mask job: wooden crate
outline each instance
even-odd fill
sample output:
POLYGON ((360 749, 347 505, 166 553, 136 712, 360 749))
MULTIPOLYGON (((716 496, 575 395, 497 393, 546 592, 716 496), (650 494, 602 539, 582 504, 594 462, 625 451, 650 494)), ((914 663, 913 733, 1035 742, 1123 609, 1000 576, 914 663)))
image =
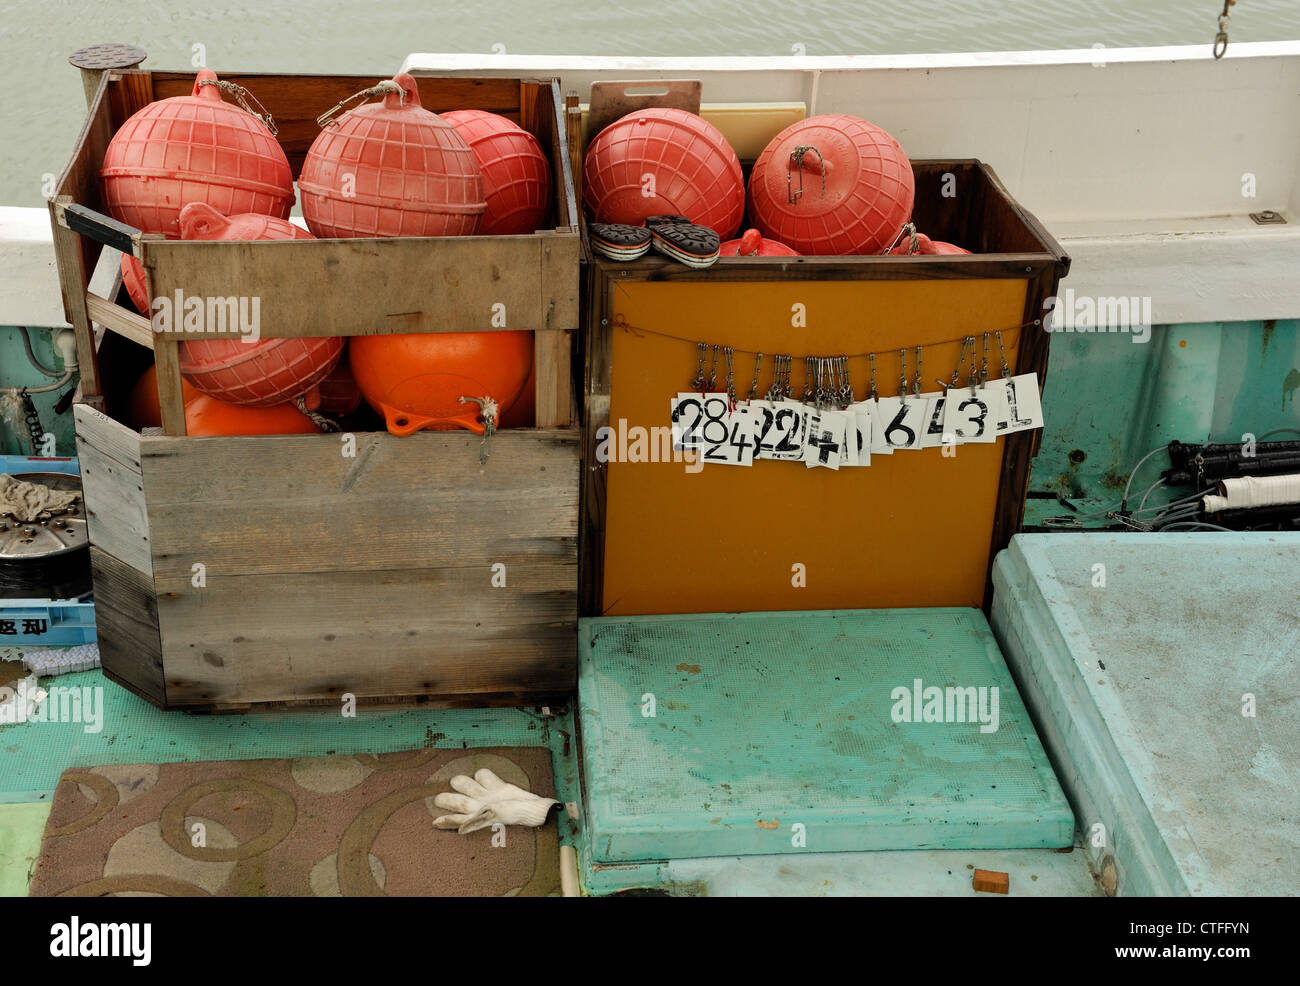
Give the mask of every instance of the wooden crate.
MULTIPOLYGON (((83 383, 75 418, 89 520, 101 654, 106 675, 163 708, 230 710, 272 704, 334 703, 347 692, 364 701, 416 700, 456 705, 522 702, 570 692, 576 683, 577 549, 580 435, 573 425, 572 344, 577 325, 580 237, 563 104, 554 80, 420 78, 421 103, 434 111, 476 107, 508 115, 536 135, 552 161, 554 180, 553 228, 528 236, 182 243, 144 235, 103 215, 97 172, 111 136, 130 114, 153 99, 190 92, 192 74, 135 72, 107 73, 50 208, 66 312, 77 333, 83 383), (464 432, 358 433, 349 457, 338 434, 250 437, 186 437, 177 351, 182 334, 155 333, 148 319, 87 287, 102 244, 132 253, 143 263, 153 296, 260 296, 264 336, 269 338, 505 329, 535 331, 537 428, 505 430, 493 436, 488 464, 478 462, 479 437, 464 432), (150 348, 157 366, 163 435, 140 434, 114 418, 128 381, 113 376, 122 348, 150 348), (506 305, 506 326, 489 321, 497 303, 506 305)), ((316 132, 316 115, 377 81, 370 77, 228 74, 271 110, 295 175, 316 132)))
MULTIPOLYGON (((698 340, 736 348, 735 384, 742 397, 749 391, 754 350, 767 354, 759 392, 767 390, 774 353, 793 354, 796 394, 802 381, 802 356, 877 353, 878 389, 883 396, 898 394, 898 349, 906 347, 909 383, 914 377, 914 346, 923 345, 925 391, 934 391, 953 371, 964 336, 1001 331, 1012 372, 1037 372, 1045 380, 1049 337, 1042 327, 1043 303, 1068 270, 1069 259, 1037 220, 1017 204, 986 165, 974 160, 913 161, 917 190, 914 218, 920 232, 975 250, 972 256, 732 258, 699 272, 655 256, 631 263, 591 259, 585 386, 585 453, 593 468, 583 471, 583 615, 986 605, 991 558, 1020 527, 1031 459, 1040 432, 1022 432, 986 445, 961 445, 952 459, 935 449, 896 453, 862 468, 836 472, 765 460, 748 469, 710 466, 691 476, 680 462, 597 462, 595 452, 601 427, 664 427, 673 393, 691 389, 698 340), (791 328, 793 304, 806 307, 807 328, 791 328), (803 585, 792 576, 803 565, 803 585)), ((867 361, 851 363, 851 377, 860 400, 867 390, 867 361)), ((997 345, 992 346, 990 373, 1000 373, 997 345)))

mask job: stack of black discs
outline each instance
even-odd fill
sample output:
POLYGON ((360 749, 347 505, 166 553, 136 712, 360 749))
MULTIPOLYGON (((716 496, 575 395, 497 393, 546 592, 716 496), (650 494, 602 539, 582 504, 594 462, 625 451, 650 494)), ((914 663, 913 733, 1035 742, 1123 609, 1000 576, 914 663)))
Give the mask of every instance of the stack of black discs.
MULTIPOLYGON (((77 500, 66 508, 53 510, 40 520, 25 522, 0 508, 0 597, 28 599, 80 599, 91 592, 89 545, 84 505, 79 495, 77 500)), ((34 472, 13 475, 15 479, 45 486, 56 490, 81 492, 79 476, 59 473, 34 472)))

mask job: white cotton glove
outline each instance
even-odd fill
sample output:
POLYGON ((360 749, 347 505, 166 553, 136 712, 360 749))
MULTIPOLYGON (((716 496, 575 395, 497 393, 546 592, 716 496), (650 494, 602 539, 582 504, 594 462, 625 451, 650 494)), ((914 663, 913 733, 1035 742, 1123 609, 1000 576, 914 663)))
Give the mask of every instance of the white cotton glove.
POLYGON ((552 806, 558 803, 556 799, 541 797, 505 782, 489 769, 481 768, 472 778, 465 775, 458 775, 450 779, 451 786, 459 793, 440 793, 433 799, 439 808, 448 809, 455 813, 440 816, 433 821, 434 827, 441 829, 457 829, 461 835, 468 834, 498 822, 508 825, 541 826, 546 820, 552 806))

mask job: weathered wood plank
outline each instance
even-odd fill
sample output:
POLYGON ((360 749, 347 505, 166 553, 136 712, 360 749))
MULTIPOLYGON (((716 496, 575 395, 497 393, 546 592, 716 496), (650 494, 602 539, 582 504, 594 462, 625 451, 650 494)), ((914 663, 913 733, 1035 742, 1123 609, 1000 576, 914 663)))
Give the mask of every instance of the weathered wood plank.
MULTIPOLYGON (((541 236, 512 236, 270 241, 143 241, 143 263, 151 270, 154 297, 173 298, 179 289, 185 298, 222 298, 232 296, 258 299, 262 337, 319 337, 422 332, 571 329, 577 325, 577 259, 580 248, 576 232, 541 236), (493 324, 496 305, 505 305, 506 325, 493 324), (565 257, 573 258, 570 267, 563 267, 565 257)), ((238 337, 238 325, 219 332, 213 325, 204 330, 204 338, 238 337)), ((169 327, 160 323, 159 332, 185 336, 178 319, 169 327)))
POLYGON ((203 563, 209 572, 233 575, 440 568, 481 570, 487 578, 491 564, 576 563, 578 468, 577 437, 574 433, 520 430, 498 433, 492 440, 492 455, 486 467, 478 463, 478 437, 461 433, 423 433, 401 439, 384 434, 356 435, 356 458, 343 457, 340 435, 283 436, 256 438, 144 439, 142 452, 149 491, 149 517, 159 591, 184 586, 194 563, 203 563))
POLYGON ((85 297, 86 309, 90 319, 101 324, 108 329, 150 349, 154 348, 154 336, 148 319, 89 291, 85 297))
POLYGON ((152 582, 143 572, 92 544, 90 551, 95 598, 95 611, 99 650, 105 675, 159 706, 166 706, 167 700, 158 615, 152 582))
POLYGON ((206 587, 159 594, 159 614, 167 655, 168 699, 174 705, 335 698, 348 691, 360 697, 407 694, 569 691, 576 684, 576 565, 571 564, 567 591, 543 588, 555 581, 548 565, 508 565, 506 587, 492 588, 487 570, 471 579, 460 571, 387 571, 226 577, 209 570, 206 587))
POLYGON ((153 571, 144 483, 140 467, 138 435, 87 405, 77 404, 74 411, 77 448, 91 544, 112 555, 151 579, 153 571))

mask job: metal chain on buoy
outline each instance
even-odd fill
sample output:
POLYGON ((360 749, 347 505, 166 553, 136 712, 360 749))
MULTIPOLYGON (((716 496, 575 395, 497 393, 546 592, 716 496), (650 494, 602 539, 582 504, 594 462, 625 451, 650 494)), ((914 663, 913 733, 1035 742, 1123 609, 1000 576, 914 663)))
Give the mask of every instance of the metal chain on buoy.
POLYGON ((903 223, 899 233, 891 243, 883 250, 881 255, 889 255, 899 244, 905 235, 909 237, 909 256, 919 253, 920 248, 918 236, 914 222, 903 223))
POLYGON ((305 395, 299 395, 295 403, 296 408, 305 416, 309 418, 321 432, 338 432, 340 428, 339 424, 324 415, 307 408, 305 395))
POLYGON ((826 170, 825 161, 819 149, 812 145, 797 145, 790 152, 790 165, 787 171, 787 195, 789 204, 795 204, 797 199, 803 195, 803 159, 805 154, 810 151, 816 154, 819 160, 822 185, 820 197, 824 199, 826 183, 826 170), (797 190, 792 189, 791 172, 796 169, 800 172, 800 184, 797 190))
POLYGON ((1223 9, 1218 18, 1218 31, 1215 37, 1213 49, 1213 55, 1216 60, 1221 59, 1226 52, 1228 45, 1227 23, 1231 18, 1230 7, 1235 5, 1236 0, 1225 0, 1223 9))
POLYGON ((341 113, 349 103, 391 93, 398 94, 400 99, 404 101, 406 97, 405 91, 395 82, 387 80, 359 92, 343 100, 316 118, 318 125, 323 128, 334 122, 334 117, 341 113))
POLYGON ((198 80, 198 87, 209 86, 216 86, 219 90, 227 92, 233 95, 236 101, 243 109, 263 122, 273 136, 278 136, 278 130, 274 122, 272 114, 244 87, 232 82, 224 80, 198 80), (257 106, 256 110, 248 104, 250 99, 257 106))
POLYGON ((489 454, 488 448, 490 439, 496 430, 499 417, 499 410, 497 402, 489 396, 480 398, 461 396, 458 401, 463 404, 472 402, 480 405, 480 415, 484 422, 485 428, 482 441, 480 445, 479 460, 481 465, 487 465, 489 454))

